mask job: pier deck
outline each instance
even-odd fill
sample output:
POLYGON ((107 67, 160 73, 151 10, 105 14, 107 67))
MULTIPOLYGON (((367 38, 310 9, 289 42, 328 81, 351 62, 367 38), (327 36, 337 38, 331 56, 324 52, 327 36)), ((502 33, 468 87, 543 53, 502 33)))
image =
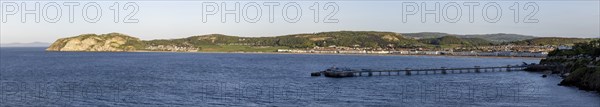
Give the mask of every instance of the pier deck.
POLYGON ((476 66, 469 68, 448 68, 444 67, 432 69, 415 69, 407 68, 399 70, 371 70, 367 69, 336 72, 324 71, 315 72, 311 73, 311 76, 319 76, 323 74, 327 77, 333 77, 337 78, 344 77, 369 76, 382 76, 403 75, 426 74, 438 74, 461 73, 471 73, 469 72, 477 73, 484 72, 513 71, 521 71, 527 67, 528 66, 516 66, 506 65, 508 66, 492 67, 484 67, 476 66))

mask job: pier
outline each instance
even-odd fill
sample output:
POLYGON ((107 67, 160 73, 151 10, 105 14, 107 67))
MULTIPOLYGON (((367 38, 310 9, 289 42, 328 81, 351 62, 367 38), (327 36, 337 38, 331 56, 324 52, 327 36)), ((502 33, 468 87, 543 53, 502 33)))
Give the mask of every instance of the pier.
POLYGON ((466 73, 470 73, 493 72, 497 72, 504 71, 508 72, 515 71, 521 71, 528 66, 520 65, 516 66, 506 65, 508 66, 490 67, 482 67, 478 66, 463 68, 448 68, 444 67, 432 69, 416 69, 408 68, 396 70, 376 70, 364 69, 356 70, 352 69, 336 70, 328 69, 324 71, 315 72, 311 73, 311 76, 321 76, 322 74, 326 77, 332 77, 336 78, 347 77, 370 76, 388 76, 407 75, 411 75, 434 74, 443 74, 466 73))

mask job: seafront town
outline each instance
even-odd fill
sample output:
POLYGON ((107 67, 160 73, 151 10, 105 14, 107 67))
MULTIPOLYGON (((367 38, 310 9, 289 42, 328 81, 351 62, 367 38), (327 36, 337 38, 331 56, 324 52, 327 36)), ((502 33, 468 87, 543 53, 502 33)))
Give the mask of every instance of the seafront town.
POLYGON ((548 52, 556 49, 563 50, 568 50, 572 48, 569 46, 514 46, 509 45, 505 46, 495 46, 481 47, 477 47, 477 49, 471 49, 459 48, 447 49, 431 50, 418 48, 414 49, 374 49, 362 48, 340 47, 336 46, 322 47, 315 47, 311 49, 278 49, 277 52, 282 53, 304 53, 327 54, 385 54, 408 55, 441 55, 464 56, 487 56, 510 57, 546 57, 548 54, 548 52))

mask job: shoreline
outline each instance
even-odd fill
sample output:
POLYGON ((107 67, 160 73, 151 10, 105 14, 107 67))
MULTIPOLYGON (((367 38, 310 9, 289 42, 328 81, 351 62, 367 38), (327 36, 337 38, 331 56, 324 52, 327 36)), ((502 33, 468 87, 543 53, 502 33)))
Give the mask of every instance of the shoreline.
MULTIPOLYGON (((204 53, 213 54, 217 53, 226 54, 271 54, 292 55, 343 55, 364 56, 419 56, 440 57, 449 57, 470 58, 508 58, 529 59, 543 59, 545 58, 537 57, 518 57, 498 56, 466 56, 446 55, 414 55, 394 54, 350 54, 330 53, 292 53, 272 52, 209 52, 205 51, 191 52, 183 52, 163 51, 114 51, 114 52, 135 53, 204 53)), ((97 52, 101 53, 105 51, 44 51, 47 52, 97 52)))

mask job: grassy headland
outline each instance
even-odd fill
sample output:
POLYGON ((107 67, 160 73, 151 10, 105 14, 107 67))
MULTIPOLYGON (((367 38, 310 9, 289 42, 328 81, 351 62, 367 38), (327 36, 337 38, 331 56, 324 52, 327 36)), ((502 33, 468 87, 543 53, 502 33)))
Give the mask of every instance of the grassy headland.
POLYGON ((560 85, 573 86, 579 87, 580 89, 597 91, 600 92, 600 40, 596 40, 586 43, 579 43, 574 46, 573 49, 563 50, 557 50, 550 52, 548 58, 541 60, 539 64, 544 64, 554 66, 553 71, 561 73, 568 74, 560 84, 560 85))
POLYGON ((307 49, 315 47, 323 47, 334 46, 341 47, 358 48, 366 50, 385 50, 414 49, 437 50, 458 48, 470 50, 476 50, 483 46, 493 46, 514 44, 517 45, 538 46, 555 45, 571 45, 578 43, 590 41, 592 39, 572 38, 536 38, 529 36, 510 34, 469 35, 458 35, 439 33, 433 37, 431 33, 409 33, 403 34, 391 32, 361 31, 336 31, 334 32, 329 32, 297 34, 269 37, 242 37, 218 34, 214 34, 186 37, 188 38, 149 40, 141 40, 137 38, 123 34, 117 33, 103 34, 99 35, 95 34, 86 34, 57 40, 46 50, 51 51, 163 51, 186 52, 274 52, 278 49, 307 49), (502 38, 502 35, 505 35, 516 38, 502 38))

